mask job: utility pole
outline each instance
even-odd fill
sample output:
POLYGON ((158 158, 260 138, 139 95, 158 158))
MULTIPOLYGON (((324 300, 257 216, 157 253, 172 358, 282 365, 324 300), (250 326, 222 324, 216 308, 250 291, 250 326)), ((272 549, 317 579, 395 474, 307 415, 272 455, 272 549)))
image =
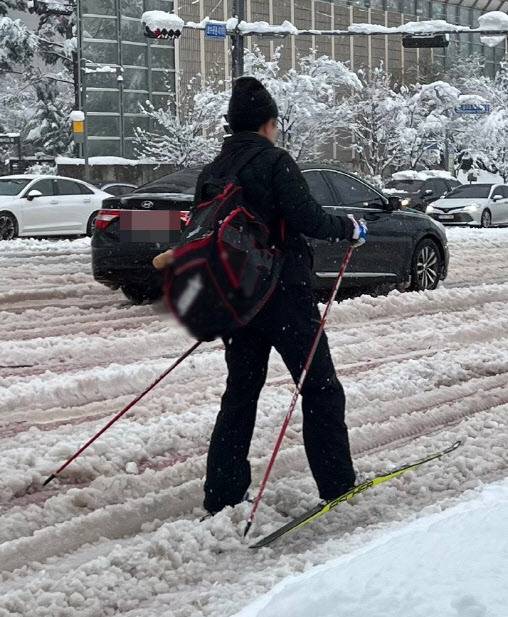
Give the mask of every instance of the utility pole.
MULTIPOLYGON (((243 75, 244 71, 244 37, 238 28, 232 37, 232 74, 233 80, 235 80, 243 75)), ((233 0, 233 16, 237 18, 240 21, 245 20, 245 0, 233 0)))

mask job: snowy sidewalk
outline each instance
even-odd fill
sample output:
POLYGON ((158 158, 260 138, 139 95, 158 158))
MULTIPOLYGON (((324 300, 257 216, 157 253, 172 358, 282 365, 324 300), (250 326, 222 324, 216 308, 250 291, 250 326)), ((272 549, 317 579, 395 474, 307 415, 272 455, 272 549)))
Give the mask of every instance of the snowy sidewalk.
POLYGON ((309 617, 314 615, 322 617, 505 617, 508 613, 508 480, 500 483, 489 485, 472 495, 468 494, 463 502, 445 511, 427 515, 408 524, 377 530, 376 538, 361 548, 299 576, 286 578, 269 593, 238 613, 235 617, 309 617))

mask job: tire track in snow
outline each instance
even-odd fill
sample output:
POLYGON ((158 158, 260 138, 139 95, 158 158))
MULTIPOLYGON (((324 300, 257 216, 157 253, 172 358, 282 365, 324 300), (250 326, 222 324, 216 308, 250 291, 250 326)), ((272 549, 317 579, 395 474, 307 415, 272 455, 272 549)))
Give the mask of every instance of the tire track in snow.
MULTIPOLYGON (((39 529, 37 534, 30 537, 11 540, 0 545, 0 571, 12 571, 23 566, 26 562, 43 561, 54 556, 74 551, 85 544, 98 542, 104 538, 115 539, 135 535, 141 531, 143 526, 155 520, 178 521, 185 517, 191 516, 194 510, 199 507, 201 497, 201 480, 195 477, 196 471, 204 472, 204 460, 194 461, 188 465, 194 477, 169 488, 134 499, 130 498, 128 504, 114 504, 51 526, 39 529)), ((265 503, 272 508, 281 501, 277 498, 277 482, 285 483, 287 474, 291 474, 293 483, 298 480, 295 473, 307 476, 308 472, 303 461, 303 446, 293 446, 280 453, 278 465, 272 477, 273 489, 267 492, 265 503), (275 499, 271 503, 270 492, 275 499)), ((402 435, 398 434, 396 438, 365 447, 353 448, 353 457, 358 461, 382 448, 383 453, 388 450, 387 445, 392 444, 397 448, 450 426, 450 422, 419 429, 402 435)), ((498 409, 508 410, 505 400, 501 403, 469 414, 462 412, 456 416, 463 420, 482 412, 494 411, 498 409)), ((251 460, 255 477, 259 475, 267 461, 266 457, 251 460)), ((305 500, 306 507, 310 501, 305 500)))

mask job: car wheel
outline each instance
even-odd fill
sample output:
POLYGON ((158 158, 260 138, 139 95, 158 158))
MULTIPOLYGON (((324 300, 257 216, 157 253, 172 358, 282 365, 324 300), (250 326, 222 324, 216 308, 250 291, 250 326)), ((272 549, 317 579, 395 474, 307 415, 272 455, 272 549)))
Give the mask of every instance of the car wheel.
POLYGON ((0 212, 0 240, 10 240, 16 238, 18 235, 18 223, 14 215, 9 212, 0 212))
POLYGON ((145 303, 151 303, 161 298, 162 294, 162 289, 156 286, 150 287, 139 285, 131 284, 122 286, 121 289, 125 296, 134 304, 139 305, 145 303))
POLYGON ((93 234, 95 229, 95 223, 97 218, 98 212, 94 212, 90 217, 87 224, 87 229, 86 233, 90 238, 93 234))
POLYGON ((435 241, 429 238, 422 241, 417 246, 412 259, 411 282, 410 291, 416 291, 433 290, 438 286, 443 265, 443 261, 438 247, 435 241))
POLYGON ((492 222, 492 218, 491 214, 489 210, 484 210, 481 216, 481 220, 480 224, 482 228, 486 228, 490 227, 492 222))

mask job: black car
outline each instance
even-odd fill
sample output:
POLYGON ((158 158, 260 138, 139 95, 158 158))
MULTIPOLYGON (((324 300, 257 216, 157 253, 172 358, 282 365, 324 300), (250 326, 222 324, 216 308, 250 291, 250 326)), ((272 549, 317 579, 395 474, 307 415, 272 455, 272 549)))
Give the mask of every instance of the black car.
MULTIPOLYGON (((446 277, 449 259, 446 235, 444 227, 424 214, 412 210, 400 208, 400 200, 394 196, 389 198, 363 180, 337 167, 324 165, 304 164, 300 166, 314 197, 327 211, 343 216, 350 213, 366 220, 369 230, 368 243, 354 252, 344 279, 344 287, 358 291, 385 284, 416 290, 433 289, 446 277)), ((179 171, 139 188, 129 195, 104 200, 103 207, 98 216, 92 242, 93 273, 96 280, 114 289, 120 287, 128 298, 137 303, 160 297, 161 277, 151 264, 153 257, 176 243, 193 199, 194 190, 200 168, 179 171)), ((324 295, 332 286, 347 245, 308 239, 314 250, 314 286, 318 295, 324 295)))
POLYGON ((389 194, 400 198, 402 207, 409 207, 424 212, 429 204, 446 194, 461 184, 458 180, 446 177, 429 177, 425 179, 410 178, 404 179, 392 179, 386 183, 385 188, 389 190, 389 194))

